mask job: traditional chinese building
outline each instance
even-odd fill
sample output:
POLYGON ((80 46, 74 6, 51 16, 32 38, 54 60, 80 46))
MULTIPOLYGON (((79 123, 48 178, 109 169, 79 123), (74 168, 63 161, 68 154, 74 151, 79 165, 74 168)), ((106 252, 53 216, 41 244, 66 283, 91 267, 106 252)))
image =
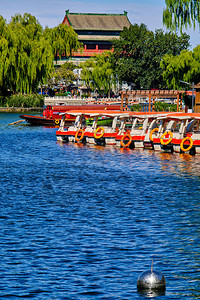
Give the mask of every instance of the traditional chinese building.
POLYGON ((64 18, 63 23, 73 27, 74 31, 78 34, 78 39, 83 45, 85 49, 81 52, 77 52, 72 54, 72 59, 78 61, 82 61, 87 59, 95 54, 99 54, 106 50, 112 50, 113 45, 112 43, 112 39, 119 39, 120 34, 125 26, 126 27, 129 28, 131 24, 127 16, 127 11, 122 14, 114 14, 80 13, 70 13, 68 9, 64 18))

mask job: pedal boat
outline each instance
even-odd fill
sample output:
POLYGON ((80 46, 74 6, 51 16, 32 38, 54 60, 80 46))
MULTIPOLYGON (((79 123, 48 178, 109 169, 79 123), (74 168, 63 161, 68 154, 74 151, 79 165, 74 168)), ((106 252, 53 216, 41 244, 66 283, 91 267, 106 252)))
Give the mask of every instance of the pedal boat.
POLYGON ((130 133, 130 135, 132 139, 133 147, 136 148, 148 148, 152 149, 153 148, 152 141, 146 137, 148 137, 148 132, 150 132, 152 124, 156 124, 155 122, 157 118, 157 114, 151 114, 149 115, 145 115, 139 116, 134 119, 132 127, 130 133))
POLYGON ((192 119, 188 125, 185 133, 182 140, 179 141, 179 144, 177 148, 178 151, 176 152, 184 153, 188 153, 192 155, 196 154, 200 154, 200 115, 198 114, 193 114, 192 119))
POLYGON ((75 113, 69 113, 72 115, 76 117, 74 124, 73 124, 67 128, 65 124, 66 118, 68 114, 64 113, 60 123, 60 127, 59 128, 56 132, 57 141, 68 143, 71 142, 76 142, 81 141, 79 142, 85 143, 86 142, 86 138, 84 137, 85 123, 84 115, 82 112, 79 112, 75 113))
POLYGON ((94 119, 92 125, 93 126, 87 126, 85 130, 86 142, 89 144, 94 144, 103 146, 106 145, 116 145, 116 138, 118 131, 118 126, 117 128, 119 117, 119 113, 113 113, 108 117, 112 119, 112 123, 107 125, 108 126, 99 126, 98 123, 99 117, 103 115, 100 113, 96 113, 98 114, 93 114, 94 119))
POLYGON ((57 140, 63 142, 75 142, 104 145, 107 144, 111 144, 111 145, 115 144, 116 128, 116 121, 115 117, 119 115, 119 112, 109 111, 88 111, 71 111, 66 113, 76 117, 75 121, 73 125, 67 128, 65 124, 66 120, 66 115, 64 112, 63 114, 59 129, 56 132, 57 140), (112 126, 98 126, 99 117, 106 116, 113 119, 112 126), (92 126, 86 124, 86 118, 94 118, 92 126))
POLYGON ((151 133, 150 139, 152 139, 153 144, 153 148, 155 151, 174 152, 180 152, 180 146, 181 142, 184 137, 185 132, 189 122, 191 120, 191 116, 189 114, 179 113, 173 113, 166 116, 162 116, 157 118, 157 122, 161 124, 160 125, 152 130, 151 133))
POLYGON ((131 119, 130 114, 126 113, 128 114, 126 114, 119 116, 120 124, 118 132, 115 139, 116 141, 116 146, 118 147, 122 147, 122 142, 120 141, 124 140, 123 141, 124 148, 131 148, 131 144, 132 140, 129 134, 130 133, 130 129, 132 124, 132 117, 131 119))
POLYGON ((143 143, 143 147, 146 149, 150 149, 152 150, 154 149, 153 140, 157 135, 158 131, 158 128, 160 124, 160 119, 158 118, 163 116, 162 114, 160 115, 156 115, 149 117, 149 124, 146 132, 145 135, 143 143))
POLYGON ((144 114, 137 114, 135 115, 130 113, 128 118, 126 115, 122 120, 122 123, 120 127, 119 132, 116 138, 117 142, 117 146, 119 146, 125 148, 144 148, 144 147, 148 148, 152 148, 152 144, 151 141, 146 138, 146 144, 145 141, 145 137, 149 127, 151 124, 153 120, 157 118, 157 114, 148 114, 150 115, 144 114), (131 119, 131 123, 130 125, 130 121, 131 119))

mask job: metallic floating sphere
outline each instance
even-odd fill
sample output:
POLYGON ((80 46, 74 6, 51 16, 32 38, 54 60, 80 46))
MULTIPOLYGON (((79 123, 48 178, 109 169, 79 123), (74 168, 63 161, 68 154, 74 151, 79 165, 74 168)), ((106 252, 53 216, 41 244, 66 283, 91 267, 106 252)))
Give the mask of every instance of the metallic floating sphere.
POLYGON ((166 282, 163 274, 160 272, 153 270, 147 270, 149 271, 145 271, 139 275, 137 282, 137 286, 138 290, 158 290, 165 291, 166 287, 166 282))

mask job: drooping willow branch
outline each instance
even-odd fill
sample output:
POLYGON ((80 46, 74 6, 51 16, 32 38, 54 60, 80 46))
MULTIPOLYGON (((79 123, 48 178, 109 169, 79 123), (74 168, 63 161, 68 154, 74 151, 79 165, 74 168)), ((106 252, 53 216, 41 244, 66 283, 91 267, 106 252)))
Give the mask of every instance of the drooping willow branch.
POLYGON ((200 0, 165 0, 166 6, 166 7, 163 12, 163 23, 167 28, 172 30, 175 31, 180 30, 181 32, 183 28, 189 28, 193 27, 194 29, 198 26, 200 25, 200 0))

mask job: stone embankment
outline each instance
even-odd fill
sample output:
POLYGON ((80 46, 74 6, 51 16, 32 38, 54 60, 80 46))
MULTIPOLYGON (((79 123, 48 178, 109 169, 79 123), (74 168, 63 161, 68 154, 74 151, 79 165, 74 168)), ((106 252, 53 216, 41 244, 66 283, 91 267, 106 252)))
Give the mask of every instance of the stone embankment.
POLYGON ((43 111, 43 108, 30 108, 14 107, 0 107, 0 112, 30 112, 34 111, 35 112, 39 112, 43 111))

